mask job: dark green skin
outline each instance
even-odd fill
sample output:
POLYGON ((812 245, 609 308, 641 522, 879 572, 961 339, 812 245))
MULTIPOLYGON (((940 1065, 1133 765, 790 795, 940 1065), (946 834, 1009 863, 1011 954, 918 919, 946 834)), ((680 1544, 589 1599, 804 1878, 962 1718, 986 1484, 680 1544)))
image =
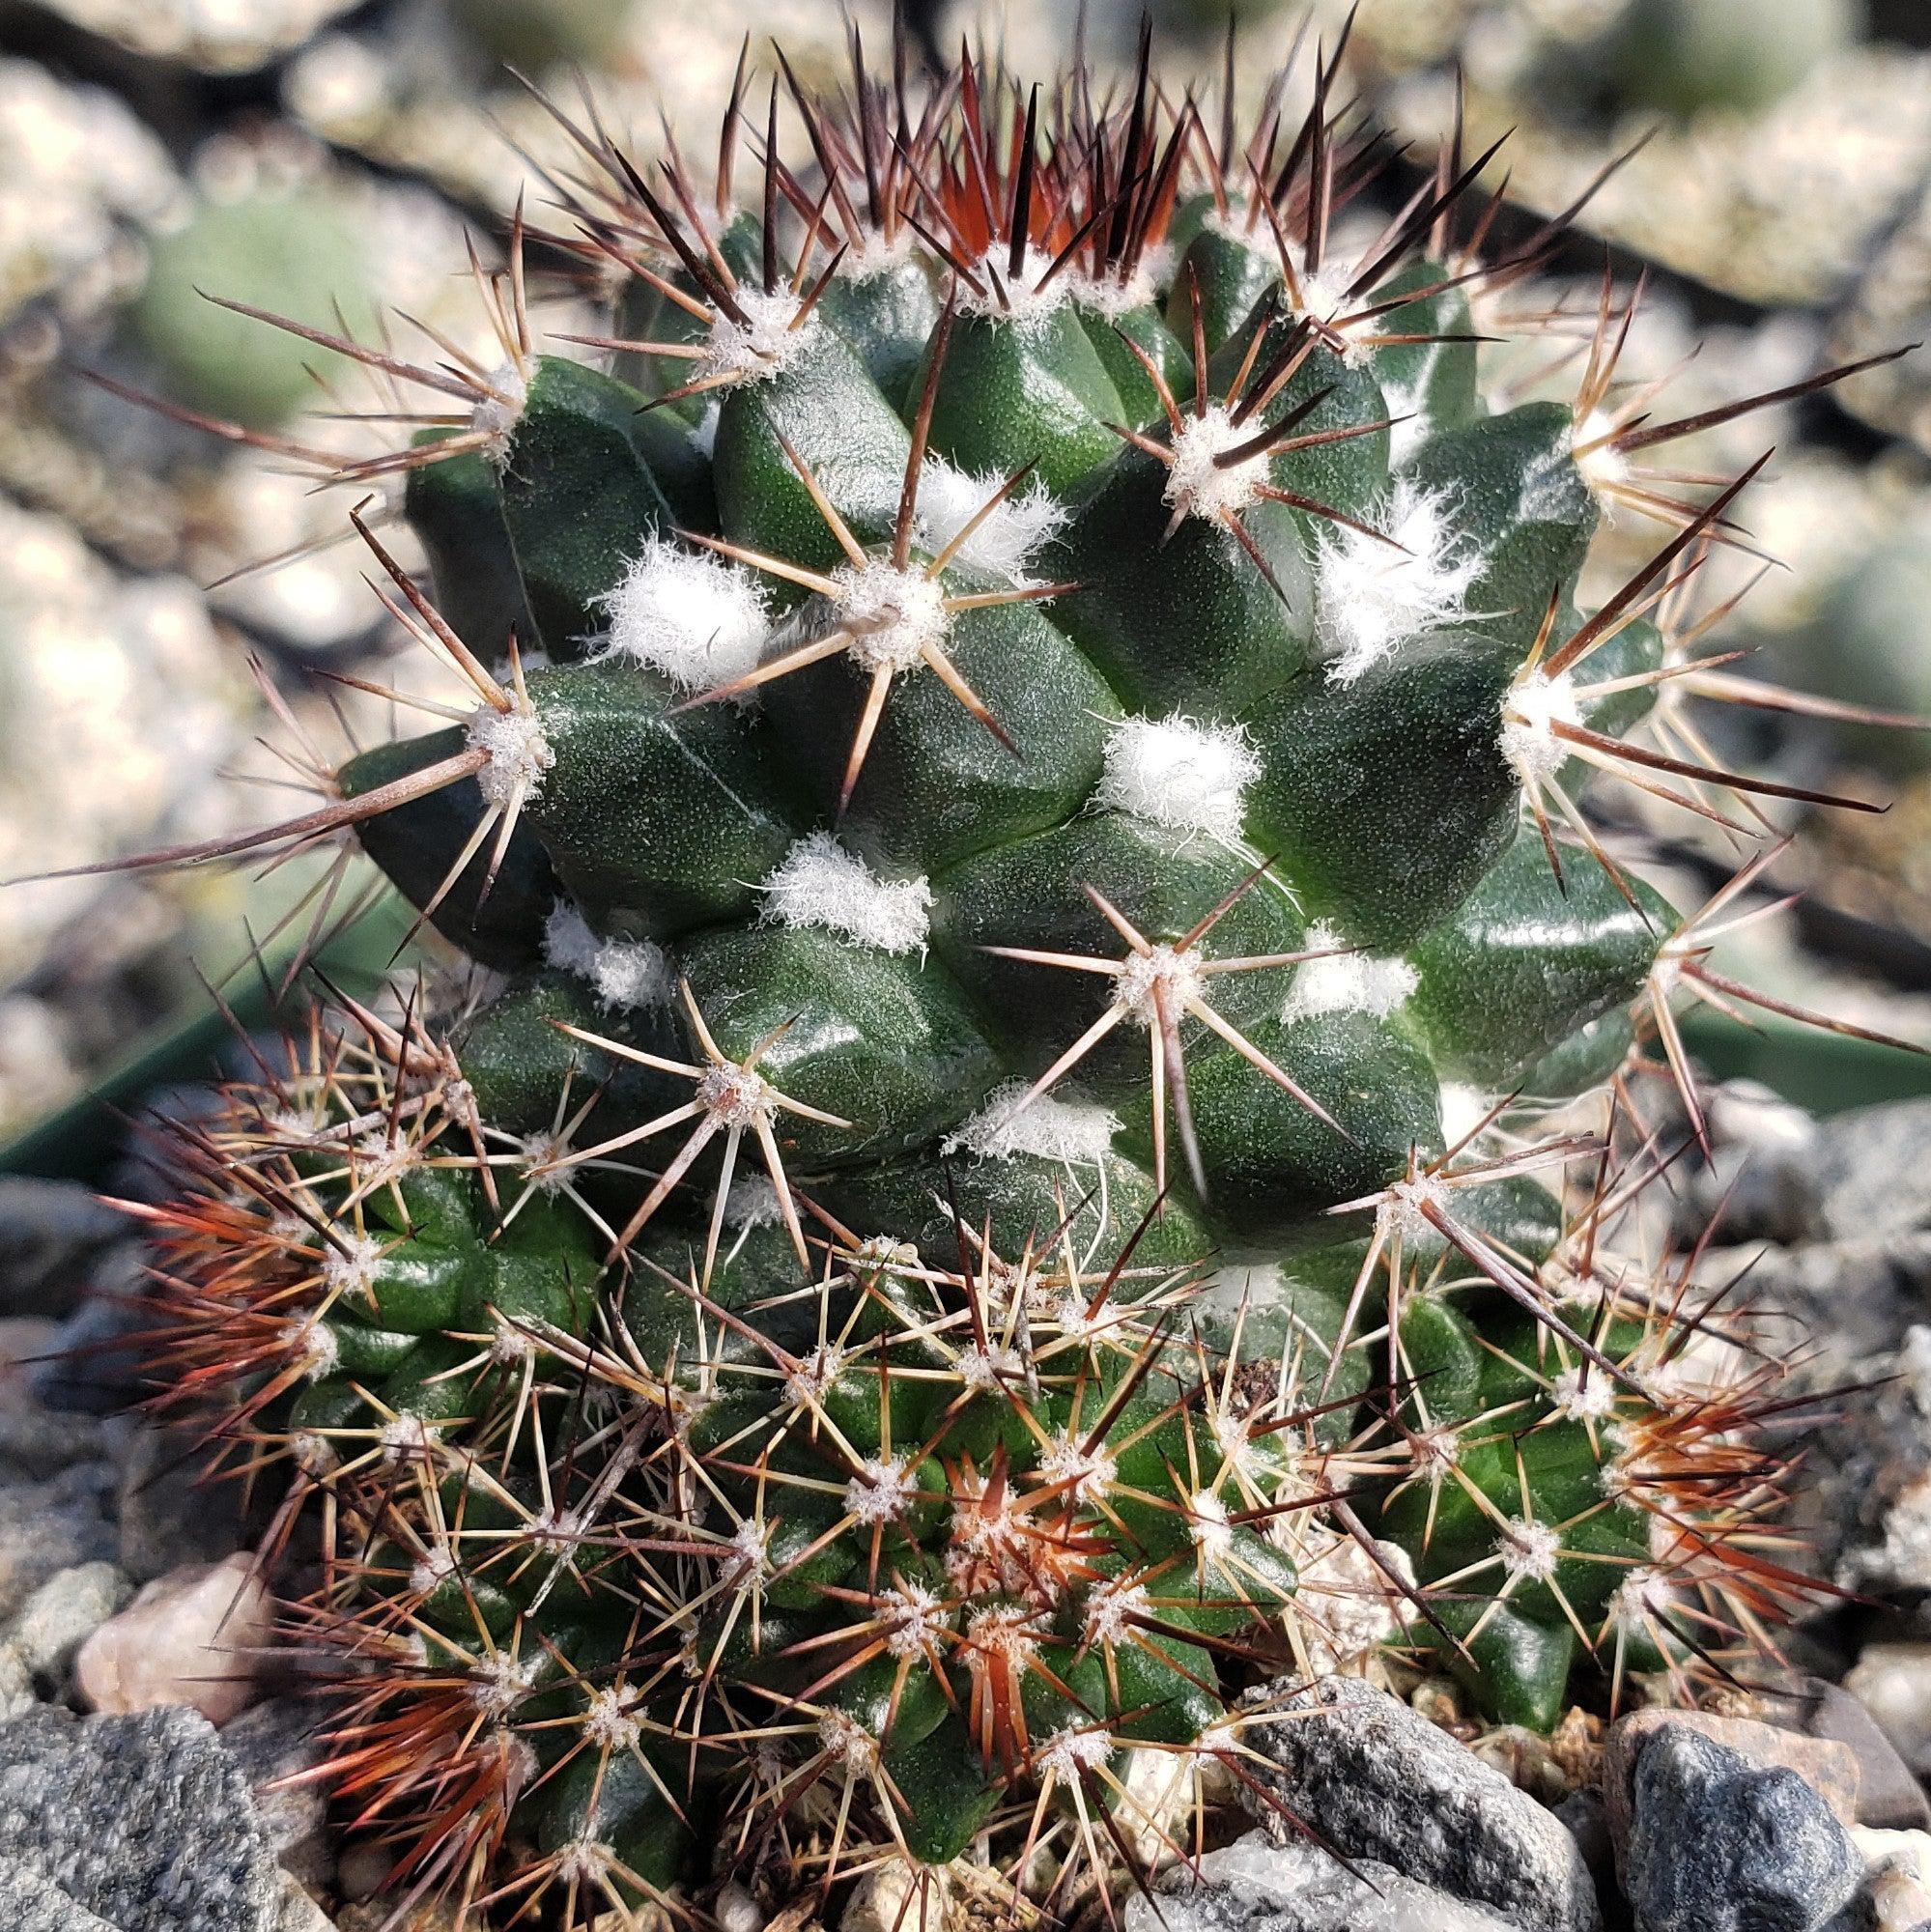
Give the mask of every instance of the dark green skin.
MULTIPOLYGON (((960 1259, 959 1222, 982 1233, 989 1218, 994 1251, 1005 1257, 1022 1252, 1030 1238, 1040 1250, 1065 1222, 1076 1256, 1093 1251, 1111 1263, 1145 1225, 1130 1260, 1131 1268, 1156 1270, 1190 1264, 1211 1248, 1211 1239, 1189 1208, 1174 1198, 1160 1205, 1150 1173, 1114 1151, 1095 1167, 1023 1153, 980 1159, 964 1150, 946 1157, 927 1151, 900 1161, 839 1170, 808 1183, 808 1191, 860 1235, 889 1231, 894 1238, 911 1242, 934 1267, 956 1268, 960 1259)), ((1154 1284, 1122 1279, 1114 1292, 1117 1299, 1133 1300, 1154 1284)))
MULTIPOLYGON (((726 389, 713 451, 714 483, 722 532, 735 543, 819 571, 848 560, 782 447, 788 440, 837 511, 862 542, 881 541, 893 527, 910 446, 909 434, 850 347, 831 328, 814 331, 809 346, 780 379, 726 389)), ((804 593, 774 580, 775 601, 799 601, 804 593)))
MULTIPOLYGON (((1325 1213, 1333 1203, 1374 1193, 1404 1172, 1414 1150, 1426 1158, 1441 1150, 1435 1075, 1423 1052, 1390 1023, 1360 1013, 1332 1013, 1290 1022, 1268 1021, 1248 1029, 1249 1040, 1326 1109, 1352 1139, 1344 1139, 1228 1046, 1188 1056, 1187 1073, 1194 1118, 1212 1193, 1205 1205, 1214 1226, 1243 1239, 1290 1244, 1334 1239, 1338 1227, 1325 1213)), ((1126 1146, 1144 1160, 1150 1151, 1150 1108, 1143 1094, 1126 1113, 1126 1146)))
POLYGON ((1263 763, 1262 777, 1249 795, 1249 834, 1304 894, 1311 911, 1333 921, 1354 943, 1384 948, 1408 942, 1459 905, 1508 845, 1518 813, 1519 781, 1498 748, 1503 696, 1519 664, 1515 650, 1478 638, 1453 635, 1419 639, 1381 659, 1349 684, 1336 684, 1317 666, 1258 706, 1244 720, 1263 763))
MULTIPOLYGON (((889 876, 938 872, 980 850, 1057 825, 1081 808, 1100 775, 1106 724, 1119 710, 1109 687, 1047 616, 1053 606, 1030 603, 962 611, 953 616, 945 645, 950 659, 1012 743, 1009 750, 922 665, 901 675, 894 688, 840 829, 842 838, 889 876)), ((806 792, 825 820, 835 816, 852 737, 865 705, 870 675, 841 657, 775 682, 765 702, 774 739, 804 779, 806 792)), ((947 586, 959 592, 991 587, 959 572, 947 573, 947 586)))
MULTIPOLYGON (((544 923, 559 890, 545 848, 526 828, 513 834, 487 899, 481 897, 494 847, 494 834, 483 842, 438 907, 432 923, 452 943, 482 963, 504 970, 525 969, 540 958, 544 923)), ((358 841, 410 901, 419 909, 432 902, 488 809, 476 781, 470 778, 362 822, 357 827, 358 841)), ((339 795, 351 800, 464 752, 467 734, 459 726, 375 748, 351 758, 336 774, 339 795)))
POLYGON ((1143 429, 1164 420, 1164 405, 1155 381, 1128 340, 1150 358, 1175 402, 1189 403, 1195 390, 1191 352, 1168 327, 1157 308, 1150 301, 1112 316, 1082 306, 1078 318, 1125 409, 1124 422, 1143 429))
POLYGON ((879 390, 888 397, 902 396, 914 379, 941 309, 931 277, 919 262, 907 261, 862 278, 835 277, 823 292, 817 312, 852 346, 879 390))
POLYGON ((1665 901, 1638 881, 1629 881, 1642 914, 1627 902, 1598 862, 1573 849, 1564 855, 1563 882, 1558 884, 1535 830, 1525 827, 1501 860, 1455 914, 1422 938, 1408 954, 1421 979, 1409 1009, 1443 1071, 1496 1091, 1509 1091, 1541 1058, 1594 1021, 1629 1006, 1654 964, 1660 945, 1677 923, 1665 901))
MULTIPOLYGON (((1081 888, 1098 891, 1151 943, 1174 942, 1184 935, 1252 873, 1257 858, 1201 840, 1184 843, 1117 812, 1076 819, 1053 831, 982 854, 936 882, 933 942, 952 972, 974 996, 1011 1065, 1035 1078, 1106 1008, 1114 981, 1093 974, 996 957, 982 949, 1007 945, 1112 961, 1122 957, 1126 945, 1081 888)), ((1226 912, 1207 942, 1207 957, 1266 956, 1294 950, 1302 932, 1292 903, 1274 880, 1264 876, 1226 912)), ((1146 1031, 1128 1018, 1080 1062, 1078 1080, 1095 1093, 1123 1098, 1144 1089, 1149 1074, 1146 1031)), ((1210 1005, 1238 1025, 1278 1008, 1288 992, 1290 968, 1222 975, 1211 983, 1210 1005)), ((1196 1044, 1207 1037, 1203 1024, 1189 1019, 1182 1026, 1182 1041, 1196 1044)))
MULTIPOLYGON (((497 472, 487 457, 467 450, 409 470, 404 501, 405 518, 428 556, 437 608, 462 639, 489 665, 505 656, 512 634, 526 646, 539 635, 525 602, 502 512, 497 472)), ((440 429, 422 432, 418 444, 432 444, 454 433, 440 429)))
POLYGON ((1189 514, 1168 538, 1174 508, 1163 499, 1169 471, 1156 458, 1127 449, 1107 467, 1052 554, 1052 574, 1082 586, 1054 601, 1054 619, 1102 670, 1126 705, 1156 717, 1176 708, 1207 718, 1231 719, 1294 677, 1305 664, 1314 616, 1313 590, 1295 516, 1281 505, 1258 502, 1242 516, 1248 533, 1273 572, 1273 583, 1220 523, 1189 514))
MULTIPOLYGON (((502 465, 500 487, 502 511, 539 642, 555 658, 575 657, 603 623, 602 604, 645 536, 669 534, 684 518, 671 506, 675 478, 667 456, 674 444, 691 447, 683 429, 642 412, 644 399, 616 380, 576 363, 546 357, 538 364, 502 465)), ((683 515, 697 514, 697 527, 707 527, 700 504, 684 503, 683 515)))
MULTIPOLYGON (((933 410, 929 446, 967 471, 1002 478, 1026 465, 1054 493, 1064 496, 1117 450, 1121 439, 1107 424, 1123 422, 1127 412, 1075 311, 1066 304, 1016 323, 996 316, 963 315, 955 319, 933 410)), ((914 403, 924 379, 922 369, 907 393, 914 403)))
POLYGON ((923 1145, 971 1108, 998 1077, 999 1065, 959 994, 936 966, 863 949, 824 930, 724 930, 694 936, 682 950, 682 962, 699 1008, 724 1052, 739 1060, 778 1029, 757 1068, 791 1097, 853 1122, 849 1129, 832 1128, 784 1113, 777 1123, 780 1137, 805 1165, 876 1160, 923 1145))
MULTIPOLYGON (((1476 343, 1468 339, 1382 346, 1372 351, 1372 366, 1382 392, 1401 413, 1417 415, 1424 438, 1471 420, 1478 412, 1476 343)), ((1373 322, 1375 333, 1427 335, 1466 338, 1473 333, 1473 320, 1463 288, 1447 288, 1391 309, 1373 322)), ((1367 300, 1377 305, 1408 291, 1435 288, 1449 273, 1438 262, 1419 261, 1406 266, 1377 284, 1367 300)))
POLYGON ((1557 403, 1530 403, 1496 416, 1481 417, 1430 438, 1416 454, 1409 473, 1426 490, 1455 492, 1456 523, 1482 564, 1464 598, 1464 609, 1483 613, 1483 627, 1491 637, 1527 649, 1542 624, 1552 593, 1572 590, 1598 525, 1597 507, 1570 454, 1573 422, 1569 409, 1557 403))
POLYGON ((754 885, 770 872, 809 820, 798 812, 761 722, 724 701, 679 710, 680 694, 636 665, 611 661, 531 673, 528 690, 556 761, 525 810, 525 821, 549 849, 561 884, 582 902, 605 909, 613 926, 659 937, 753 910, 754 885))
POLYGON ((1201 224, 1186 244, 1168 298, 1165 317, 1171 329, 1184 343, 1192 340, 1193 291, 1197 288, 1207 349, 1210 356, 1235 335, 1262 298, 1281 286, 1270 231, 1263 217, 1257 224, 1253 243, 1201 224))

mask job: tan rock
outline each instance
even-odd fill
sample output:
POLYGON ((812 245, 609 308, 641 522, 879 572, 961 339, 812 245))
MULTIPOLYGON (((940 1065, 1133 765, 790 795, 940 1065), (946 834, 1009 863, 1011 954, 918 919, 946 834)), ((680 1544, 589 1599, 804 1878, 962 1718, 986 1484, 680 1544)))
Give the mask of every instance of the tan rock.
POLYGON ((146 1585, 128 1607, 97 1629, 81 1647, 74 1666, 81 1699, 92 1710, 119 1715, 170 1704, 190 1705, 218 1726, 254 1701, 260 1656, 272 1639, 270 1600, 248 1553, 240 1552, 218 1564, 185 1566, 146 1585))

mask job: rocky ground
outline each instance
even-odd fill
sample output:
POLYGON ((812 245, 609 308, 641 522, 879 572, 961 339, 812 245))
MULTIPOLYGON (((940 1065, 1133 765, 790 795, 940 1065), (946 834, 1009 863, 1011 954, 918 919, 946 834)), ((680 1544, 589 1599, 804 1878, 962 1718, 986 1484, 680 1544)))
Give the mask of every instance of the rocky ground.
MULTIPOLYGON (((1257 1691, 1247 1735, 1271 1767, 1244 1801, 1252 1828, 1130 1905, 1126 1932, 1922 1932, 1931 1915, 1931 1101, 1811 1121, 1760 1090, 1731 1086, 1711 1106, 1714 1157, 1659 1201, 1647 1238, 1685 1240, 1720 1213, 1700 1278, 1713 1288, 1745 1273, 1753 1321, 1807 1331, 1794 1383, 1842 1392, 1812 1441, 1802 1516, 1819 1569, 1856 1596, 1786 1643, 1787 1668, 1717 1694, 1697 1713, 1638 1709, 1611 1725, 1579 1709, 1549 1739, 1468 1722, 1451 1686, 1408 1672, 1257 1691)), ((303 1692, 298 1655, 276 1647, 272 1603, 246 1553, 231 1493, 198 1486, 181 1448, 133 1411, 139 1367, 114 1346, 136 1325, 144 1255, 134 1222, 67 1183, 0 1179, 0 1923, 21 1932, 370 1932, 385 1924, 380 1850, 342 1841, 301 1775, 314 1762, 317 1703, 303 1692)), ((846 1916, 850 1932, 891 1914, 865 1890, 846 1916)), ((451 1932, 434 1912, 405 1922, 415 1932, 451 1932)))

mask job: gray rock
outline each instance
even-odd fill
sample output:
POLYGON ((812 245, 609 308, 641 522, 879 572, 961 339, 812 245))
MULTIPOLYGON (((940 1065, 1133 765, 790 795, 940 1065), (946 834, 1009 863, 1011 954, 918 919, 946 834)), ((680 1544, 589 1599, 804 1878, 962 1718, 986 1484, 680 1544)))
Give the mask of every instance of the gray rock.
POLYGON ((232 1485, 211 1486, 203 1479, 207 1457, 189 1437, 152 1427, 143 1427, 128 1445, 120 1484, 118 1557, 122 1568, 138 1583, 150 1582, 190 1563, 216 1563, 235 1552, 241 1541, 241 1519, 232 1485))
POLYGON ((1738 1753, 1684 1726, 1667 1726, 1654 1735, 1637 1758, 1633 1782, 1633 1807, 1627 1857, 1628 1886, 1640 1932, 1815 1932, 1850 1904, 1863 1876, 1863 1860, 1829 1806, 1792 1770, 1757 1770, 1738 1753))
POLYGON ((4 1639, 33 1673, 49 1674, 64 1670, 87 1636, 115 1614, 130 1598, 133 1586, 114 1565, 102 1560, 58 1571, 36 1590, 21 1606, 4 1639))
POLYGON ((305 1889, 293 1877, 284 1872, 278 1916, 274 1932, 337 1932, 334 1924, 305 1889))
POLYGON ((1181 1864, 1162 1884, 1158 1904, 1135 1894, 1125 1914, 1125 1932, 1510 1932, 1513 1921, 1458 1900, 1373 1861, 1353 1861, 1353 1872, 1323 1851, 1304 1842, 1279 1846, 1258 1831, 1198 1861, 1198 1878, 1181 1864))
POLYGON ((0 1859, 0 1922, 11 1932, 115 1932, 115 1928, 80 1905, 30 1866, 9 1859, 0 1859))
POLYGON ((178 1706, 127 1717, 78 1719, 43 1708, 0 1725, 0 1861, 27 1867, 115 1932, 274 1932, 282 1906, 280 1879, 241 1769, 204 1719, 178 1706))
POLYGON ((45 1406, 16 1375, 0 1385, 0 1481, 12 1483, 44 1481, 73 1465, 111 1457, 121 1432, 92 1416, 72 1414, 45 1406))
POLYGON ((96 1562, 60 1570, 31 1593, 0 1639, 0 1719, 16 1716, 33 1705, 42 1694, 56 1700, 65 1694, 68 1672, 80 1646, 128 1600, 132 1586, 112 1563, 96 1562))
POLYGON ((1890 1738, 1853 1690, 1809 1677, 1792 1693, 1793 1715, 1809 1737, 1838 1741, 1849 1747, 1859 1759, 1860 1777, 1858 1815, 1860 1824, 1876 1829, 1903 1831, 1931 1829, 1931 1803, 1890 1738))
POLYGON ((1860 1241, 1931 1230, 1931 1099, 1914 1099, 1846 1112, 1820 1122, 1816 1149, 1816 1181, 1822 1197, 1824 1225, 1838 1239, 1860 1241))
POLYGON ((316 1765, 321 1755, 315 1733, 319 1714, 312 1703, 282 1696, 254 1705, 221 1727, 219 1736, 255 1793, 259 1824, 285 1871, 312 1888, 326 1887, 334 1876, 334 1861, 327 1829, 327 1801, 320 1786, 311 1782, 291 1784, 286 1781, 316 1765))
POLYGON ((0 1487, 0 1617, 13 1616, 44 1582, 63 1570, 114 1558, 120 1538, 112 1519, 116 1473, 104 1463, 85 1463, 61 1471, 45 1482, 0 1487))
MULTIPOLYGON (((1382 1862, 1422 1885, 1482 1907, 1528 1932, 1597 1932, 1602 1920, 1597 1894, 1576 1840, 1555 1816, 1399 1700, 1358 1680, 1336 1677, 1283 1698, 1271 1690, 1255 1693, 1249 1703, 1283 1715, 1278 1722, 1249 1721, 1243 1740, 1268 1762, 1244 1767, 1320 1838, 1351 1860, 1382 1862)), ((1272 1832, 1286 1829, 1278 1815, 1247 1795, 1248 1808, 1272 1832)))
POLYGON ((71 1312, 85 1295, 97 1264, 106 1251, 130 1241, 134 1227, 126 1215, 103 1205, 87 1187, 78 1183, 17 1176, 0 1176, 0 1316, 30 1315, 61 1317, 71 1312))

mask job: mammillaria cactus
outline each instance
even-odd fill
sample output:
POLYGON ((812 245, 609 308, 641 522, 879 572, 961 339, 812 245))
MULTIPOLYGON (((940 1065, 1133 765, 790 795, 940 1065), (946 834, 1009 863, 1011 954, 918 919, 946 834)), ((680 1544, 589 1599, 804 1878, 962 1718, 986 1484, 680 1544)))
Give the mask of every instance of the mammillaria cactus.
POLYGON ((1614 1248, 1624 1214, 1666 1160, 1644 1136, 1641 1075, 1686 1067, 1672 1003, 1753 999, 1708 964, 1710 919, 1682 919, 1602 845, 1576 802, 1594 770, 1721 818, 1778 786, 1707 766, 1672 687, 1739 696, 1674 616, 1746 477, 1691 503, 1635 465, 1690 424, 1614 393, 1614 346, 1633 305, 1604 298, 1576 406, 1494 407, 1478 383, 1478 334, 1562 224, 1487 267, 1457 152, 1344 251, 1335 213, 1388 185, 1323 61, 1297 131, 1274 91, 1246 142, 1139 81, 1106 107, 1077 71, 1047 92, 968 61, 923 91, 866 73, 841 99, 796 96, 811 164, 784 159, 772 83, 754 194, 732 198, 745 76, 728 108, 714 198, 674 158, 648 178, 592 119, 561 247, 614 293, 618 321, 585 361, 539 352, 525 304, 521 222, 494 299, 501 365, 332 344, 438 398, 412 443, 348 474, 397 491, 435 579, 420 589, 359 513, 390 611, 458 680, 432 731, 317 771, 325 801, 244 843, 276 854, 353 835, 476 972, 438 1007, 345 1008, 184 1133, 153 1347, 163 1407, 198 1419, 221 1460, 287 1486, 276 1546, 319 1523, 327 1576, 303 1616, 342 1666, 334 1777, 353 1819, 397 1839, 399 1895, 444 1889, 507 1922, 543 1896, 574 1919, 732 1882, 781 1897, 896 1863, 997 1901, 1064 1903, 1186 1848, 1207 1810, 1244 1789, 1241 1690, 1393 1648, 1434 1653, 1497 1717, 1543 1725, 1639 1670, 1685 1682, 1753 1641, 1806 1587, 1775 1558, 1776 1361, 1718 1333, 1683 1264, 1658 1272, 1614 1248), (1604 498, 1659 520, 1651 564, 1588 613, 1576 587, 1604 498))

